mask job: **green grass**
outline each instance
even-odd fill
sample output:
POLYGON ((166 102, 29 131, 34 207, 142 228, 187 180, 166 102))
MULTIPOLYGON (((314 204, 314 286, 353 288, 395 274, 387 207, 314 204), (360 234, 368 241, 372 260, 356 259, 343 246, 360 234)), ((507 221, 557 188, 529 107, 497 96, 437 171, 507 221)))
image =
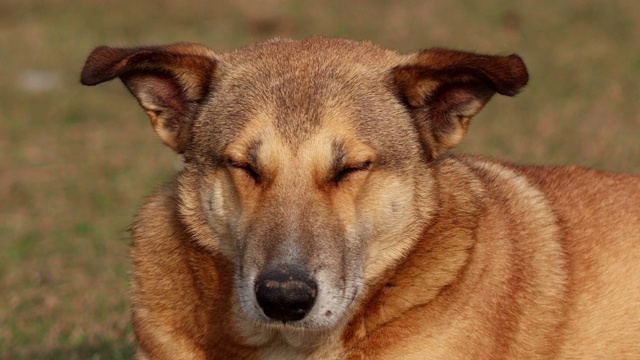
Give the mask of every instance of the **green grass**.
POLYGON ((404 52, 437 45, 493 53, 518 53, 526 60, 532 80, 524 93, 513 99, 496 97, 473 122, 460 150, 513 161, 543 164, 577 164, 609 170, 640 173, 640 31, 640 4, 627 1, 561 1, 514 2, 505 0, 446 2, 411 0, 389 2, 377 0, 300 2, 283 0, 255 1, 67 1, 45 2, 5 0, 0 4, 0 202, 0 359, 119 359, 132 357, 134 342, 129 323, 126 291, 128 286, 127 225, 146 195, 171 176, 175 156, 156 139, 143 112, 121 84, 115 82, 89 89, 78 85, 79 72, 89 51, 98 44, 133 45, 188 41, 201 42, 221 51, 276 36, 300 38, 313 34, 367 39, 404 52), (53 76, 54 87, 40 91, 24 88, 25 76, 53 76))

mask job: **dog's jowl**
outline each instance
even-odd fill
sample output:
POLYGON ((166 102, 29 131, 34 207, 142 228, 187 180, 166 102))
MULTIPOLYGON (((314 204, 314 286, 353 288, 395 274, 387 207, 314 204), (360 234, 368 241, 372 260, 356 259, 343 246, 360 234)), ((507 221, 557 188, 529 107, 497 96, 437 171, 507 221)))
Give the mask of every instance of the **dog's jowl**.
POLYGON ((138 48, 96 48, 86 61, 81 82, 89 86, 119 77, 149 116, 153 129, 165 144, 184 155, 184 169, 150 198, 132 224, 132 318, 141 359, 640 359, 640 177, 569 167, 516 166, 482 158, 450 155, 448 151, 462 140, 473 117, 494 94, 514 96, 526 85, 529 76, 519 56, 492 56, 435 48, 404 55, 364 42, 316 37, 301 41, 273 40, 222 54, 190 43, 138 48))

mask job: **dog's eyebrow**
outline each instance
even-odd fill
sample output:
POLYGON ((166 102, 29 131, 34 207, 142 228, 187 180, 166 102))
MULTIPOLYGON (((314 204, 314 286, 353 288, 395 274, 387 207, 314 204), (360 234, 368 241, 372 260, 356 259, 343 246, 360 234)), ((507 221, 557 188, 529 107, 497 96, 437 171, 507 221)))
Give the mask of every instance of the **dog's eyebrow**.
POLYGON ((251 142, 247 150, 247 157, 246 159, 248 163, 254 165, 255 167, 258 163, 258 156, 259 150, 262 144, 262 141, 258 140, 251 142))
POLYGON ((333 161, 331 167, 332 170, 336 171, 340 171, 345 164, 346 160, 346 151, 342 142, 334 140, 332 144, 333 161))

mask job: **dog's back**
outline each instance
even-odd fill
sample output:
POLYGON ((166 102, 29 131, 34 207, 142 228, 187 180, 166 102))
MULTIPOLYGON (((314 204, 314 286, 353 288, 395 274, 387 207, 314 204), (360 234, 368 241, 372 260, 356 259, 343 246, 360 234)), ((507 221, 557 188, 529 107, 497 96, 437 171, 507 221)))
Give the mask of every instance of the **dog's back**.
POLYGON ((607 173, 575 167, 553 168, 523 168, 524 173, 531 177, 532 181, 546 196, 561 228, 562 239, 560 243, 566 256, 566 270, 568 275, 566 322, 563 326, 564 339, 561 354, 565 358, 609 358, 632 359, 640 356, 640 183, 638 176, 607 173))

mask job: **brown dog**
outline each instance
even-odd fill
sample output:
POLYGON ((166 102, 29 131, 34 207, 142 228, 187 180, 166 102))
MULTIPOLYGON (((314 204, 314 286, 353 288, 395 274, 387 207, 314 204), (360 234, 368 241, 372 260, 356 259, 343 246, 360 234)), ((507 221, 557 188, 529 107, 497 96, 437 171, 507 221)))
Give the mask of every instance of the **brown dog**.
POLYGON ((221 55, 194 43, 127 49, 100 47, 91 54, 82 73, 82 84, 93 85, 119 77, 143 106, 162 141, 185 156, 185 168, 147 202, 133 224, 133 324, 139 343, 138 358, 143 359, 595 359, 640 359, 640 177, 610 174, 573 167, 520 167, 480 158, 446 155, 446 151, 460 142, 471 119, 495 93, 513 96, 529 81, 525 67, 518 56, 490 56, 433 48, 404 56, 364 42, 313 37, 304 41, 274 40, 221 55))

